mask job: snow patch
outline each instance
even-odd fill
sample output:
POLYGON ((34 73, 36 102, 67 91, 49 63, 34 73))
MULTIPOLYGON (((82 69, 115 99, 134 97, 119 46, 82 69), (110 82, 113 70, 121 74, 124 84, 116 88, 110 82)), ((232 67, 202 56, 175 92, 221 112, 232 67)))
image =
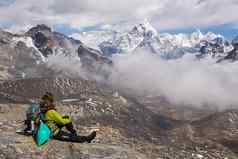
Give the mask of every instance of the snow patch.
MULTIPOLYGON (((26 46, 30 48, 34 48, 34 50, 36 50, 42 61, 45 62, 46 60, 46 59, 38 49, 37 46, 36 48, 31 37, 21 36, 23 37, 13 37, 12 42, 13 40, 13 44, 15 45, 19 42, 21 42, 25 43, 26 46)), ((38 60, 37 63, 40 63, 38 60)))
POLYGON ((33 47, 34 48, 35 47, 33 43, 33 40, 29 37, 14 37, 13 40, 15 43, 16 44, 19 42, 21 42, 25 43, 27 47, 33 47))
POLYGON ((155 29, 147 19, 145 19, 143 24, 141 25, 144 26, 145 30, 145 32, 152 32, 153 36, 157 36, 158 34, 157 30, 155 29))

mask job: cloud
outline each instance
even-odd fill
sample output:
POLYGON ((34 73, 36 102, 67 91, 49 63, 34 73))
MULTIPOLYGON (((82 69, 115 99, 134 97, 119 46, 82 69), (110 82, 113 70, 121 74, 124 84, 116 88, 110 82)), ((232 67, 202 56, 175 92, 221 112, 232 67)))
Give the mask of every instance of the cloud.
POLYGON ((48 68, 52 69, 58 73, 60 74, 58 75, 67 76, 73 78, 81 76, 84 77, 84 72, 81 68, 81 63, 79 58, 77 57, 68 57, 63 54, 53 54, 47 58, 46 65, 48 68))
MULTIPOLYGON (((189 54, 180 59, 174 60, 163 60, 157 55, 146 52, 142 50, 135 53, 117 55, 112 58, 114 64, 112 68, 107 68, 110 73, 105 82, 112 85, 114 89, 118 89, 121 91, 131 92, 133 94, 137 93, 144 96, 164 96, 170 102, 176 106, 183 105, 195 107, 201 107, 208 106, 211 108, 220 109, 224 109, 237 107, 238 103, 238 98, 236 97, 238 93, 238 71, 237 62, 233 63, 221 63, 217 64, 214 60, 210 59, 198 60, 193 55, 189 54)), ((80 77, 87 79, 99 80, 101 83, 103 78, 88 72, 81 67, 80 58, 66 57, 62 54, 57 54, 49 57, 47 61, 47 66, 64 76, 64 75, 75 78, 80 77)))
POLYGON ((146 53, 142 51, 137 53, 118 56, 113 58, 114 66, 110 80, 113 86, 122 89, 132 90, 132 92, 139 92, 146 96, 151 95, 155 96, 160 95, 164 96, 172 103, 176 105, 188 105, 197 107, 201 107, 207 105, 216 108, 220 108, 222 109, 238 105, 238 100, 236 96, 238 92, 238 70, 237 63, 221 64, 217 64, 212 60, 196 60, 193 55, 188 55, 180 59, 167 61, 161 59, 155 55, 146 53))
POLYGON ((124 0, 117 1, 105 0, 81 0, 70 0, 68 3, 63 0, 14 0, 4 0, 4 3, 9 5, 2 5, 0 11, 0 23, 11 23, 15 26, 24 26, 35 25, 40 23, 44 23, 52 26, 54 25, 65 24, 76 28, 101 24, 117 23, 121 21, 132 21, 142 20, 145 18, 149 19, 160 29, 173 29, 185 27, 198 27, 223 24, 237 22, 238 16, 236 13, 238 8, 238 3, 234 0, 189 0, 130 0, 132 1, 124 0))
MULTIPOLYGON (((52 26, 58 24, 66 24, 72 27, 78 27, 91 26, 103 23, 117 22, 121 20, 132 20, 137 18, 137 12, 139 13, 148 2, 144 0, 145 1, 136 0, 129 2, 124 0, 116 2, 114 2, 107 0, 103 0, 99 3, 95 0, 81 0, 83 1, 72 0, 66 4, 64 0, 40 0, 42 1, 34 0, 17 0, 10 5, 1 7, 0 14, 0 23, 11 23, 15 25, 23 26, 28 25, 35 25, 40 23, 44 23, 52 26)), ((152 0, 149 6, 153 5, 156 0, 152 0)), ((146 12, 140 14, 148 14, 146 12)))
POLYGON ((50 14, 47 8, 48 3, 43 3, 43 1, 29 0, 15 0, 17 1, 13 2, 7 6, 2 6, 0 9, 0 24, 4 25, 6 24, 10 24, 9 27, 15 30, 18 30, 31 27, 33 25, 40 23, 52 24, 57 23, 57 16, 52 16, 54 15, 50 14))
POLYGON ((236 22, 238 20, 238 16, 236 13, 238 6, 237 2, 233 0, 205 0, 201 1, 195 0, 184 0, 170 1, 168 0, 165 4, 162 11, 160 13, 153 16, 155 22, 157 19, 157 25, 161 27, 159 28, 165 29, 169 29, 179 27, 203 27, 220 25, 232 23, 236 22))

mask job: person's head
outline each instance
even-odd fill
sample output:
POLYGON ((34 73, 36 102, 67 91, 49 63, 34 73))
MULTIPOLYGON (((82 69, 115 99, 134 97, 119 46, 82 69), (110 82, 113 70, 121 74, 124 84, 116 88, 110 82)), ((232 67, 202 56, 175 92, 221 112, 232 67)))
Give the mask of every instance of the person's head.
POLYGON ((52 93, 48 92, 46 92, 41 98, 40 103, 40 107, 41 111, 46 111, 50 109, 55 109, 54 104, 54 98, 52 93))
POLYGON ((52 93, 48 92, 46 92, 41 98, 41 100, 53 103, 54 101, 54 97, 52 93))

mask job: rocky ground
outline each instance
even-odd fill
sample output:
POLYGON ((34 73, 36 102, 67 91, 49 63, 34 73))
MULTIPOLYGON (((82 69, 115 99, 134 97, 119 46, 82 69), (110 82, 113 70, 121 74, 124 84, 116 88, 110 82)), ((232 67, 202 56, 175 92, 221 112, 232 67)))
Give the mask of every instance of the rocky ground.
POLYGON ((89 159, 234 159, 238 158, 237 149, 238 141, 236 140, 238 136, 238 111, 234 110, 219 112, 210 112, 199 118, 198 117, 202 110, 189 110, 190 113, 194 111, 194 115, 190 115, 188 119, 184 119, 184 113, 186 110, 175 109, 171 105, 168 110, 160 108, 170 104, 160 100, 154 100, 150 99, 140 100, 122 95, 108 88, 96 85, 95 83, 82 80, 58 79, 27 80, 29 88, 25 86, 23 81, 16 81, 1 83, 0 88, 1 94, 6 94, 1 96, 0 113, 0 159, 25 159, 29 158, 38 159, 43 159, 47 158, 52 159, 56 158, 89 159), (25 117, 24 113, 28 106, 30 100, 37 98, 46 87, 50 90, 56 90, 57 100, 56 104, 59 111, 63 114, 69 114, 73 119, 79 134, 87 134, 94 130, 98 132, 95 140, 92 144, 82 143, 74 143, 52 140, 42 147, 37 147, 32 137, 22 135, 19 131, 23 129, 23 121, 25 117), (70 89, 72 98, 68 96, 70 89), (28 94, 25 92, 30 92, 30 88, 34 89, 28 94), (50 89, 49 85, 54 86, 50 89), (28 95, 29 100, 26 101, 28 95))

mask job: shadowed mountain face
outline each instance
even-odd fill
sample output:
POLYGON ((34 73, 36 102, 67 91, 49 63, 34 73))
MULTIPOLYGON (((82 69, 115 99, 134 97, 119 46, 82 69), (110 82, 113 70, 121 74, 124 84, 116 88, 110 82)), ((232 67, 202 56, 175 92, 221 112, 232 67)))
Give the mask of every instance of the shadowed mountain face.
MULTIPOLYGON (((37 78, 44 77, 53 77, 67 75, 59 69, 51 69, 49 62, 49 57, 59 57, 67 59, 67 58, 76 59, 81 59, 77 61, 79 66, 81 66, 82 72, 88 72, 88 74, 96 75, 99 74, 103 77, 107 75, 108 73, 104 68, 112 65, 112 62, 107 58, 101 55, 102 54, 98 51, 90 48, 86 46, 81 42, 57 32, 53 32, 50 28, 44 25, 37 25, 24 34, 12 34, 8 32, 1 30, 0 31, 0 80, 13 79, 37 78)), ((62 61, 57 61, 58 64, 65 63, 62 61)))
POLYGON ((80 62, 82 63, 82 67, 87 70, 86 71, 94 73, 102 73, 104 65, 108 66, 112 65, 112 61, 110 60, 106 57, 104 57, 100 51, 90 48, 83 44, 81 41, 70 38, 60 33, 52 31, 50 28, 44 25, 37 25, 37 26, 30 29, 26 34, 26 35, 31 37, 33 40, 34 44, 46 58, 52 54, 56 55, 58 54, 62 54, 67 57, 80 57, 80 62))
POLYGON ((45 57, 46 57, 56 52, 57 54, 57 49, 62 49, 62 51, 65 55, 72 56, 73 56, 74 52, 75 54, 77 49, 82 43, 78 40, 75 40, 66 36, 62 34, 57 32, 53 32, 48 26, 44 25, 36 25, 38 26, 31 28, 27 33, 26 31, 26 35, 31 37, 33 40, 34 44, 42 53, 45 57))
POLYGON ((223 59, 226 60, 237 61, 238 59, 238 37, 237 37, 232 41, 233 49, 233 50, 228 53, 228 55, 223 59))
POLYGON ((8 32, 2 31, 0 29, 0 79, 3 80, 10 79, 29 78, 46 76, 53 73, 49 70, 51 69, 46 69, 43 63, 41 53, 32 46, 31 39, 28 37, 23 36, 19 35, 15 35, 8 32))

